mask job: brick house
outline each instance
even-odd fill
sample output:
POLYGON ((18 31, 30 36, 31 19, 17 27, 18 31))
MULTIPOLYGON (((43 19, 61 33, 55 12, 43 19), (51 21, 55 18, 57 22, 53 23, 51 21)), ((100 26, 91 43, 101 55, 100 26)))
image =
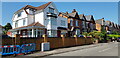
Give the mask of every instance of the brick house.
POLYGON ((111 21, 105 21, 106 31, 110 33, 111 31, 111 21))
POLYGON ((84 14, 80 14, 79 17, 82 21, 82 32, 87 32, 87 28, 86 23, 87 21, 84 14))
POLYGON ((67 13, 69 12, 64 13, 62 12, 58 15, 66 18, 67 18, 68 22, 68 36, 79 35, 82 33, 82 19, 79 18, 78 12, 74 9, 73 9, 72 13, 67 13))
POLYGON ((101 32, 102 27, 105 31, 106 29, 105 22, 104 18, 96 20, 95 21, 96 25, 96 29, 101 32))
POLYGON ((93 15, 87 15, 86 17, 85 15, 86 21, 87 32, 93 32, 91 31, 96 30, 96 28, 95 24, 96 26, 95 21, 93 15))

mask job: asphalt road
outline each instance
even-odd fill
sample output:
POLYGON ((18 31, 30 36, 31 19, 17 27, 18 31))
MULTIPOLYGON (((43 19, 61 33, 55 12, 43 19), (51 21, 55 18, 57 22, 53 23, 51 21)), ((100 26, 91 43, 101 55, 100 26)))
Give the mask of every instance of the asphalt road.
MULTIPOLYGON (((52 56, 118 56, 118 42, 110 42, 112 43, 107 43, 100 46, 86 49, 79 50, 75 51, 69 52, 59 54, 49 55, 52 56)), ((48 57, 49 57, 49 56, 48 55, 48 57)))

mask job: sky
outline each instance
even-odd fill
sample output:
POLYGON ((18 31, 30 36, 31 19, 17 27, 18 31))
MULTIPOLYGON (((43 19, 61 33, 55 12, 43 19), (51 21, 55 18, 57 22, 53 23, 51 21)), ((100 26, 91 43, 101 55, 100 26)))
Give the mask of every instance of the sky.
MULTIPOLYGON (((59 12, 64 12, 69 11, 67 12, 72 12, 73 9, 76 9, 77 10, 79 14, 89 15, 93 15, 95 19, 96 21, 96 19, 100 19, 104 17, 106 21, 107 20, 111 21, 117 23, 118 23, 118 3, 116 2, 54 2, 54 3, 56 6, 59 12)), ((3 2, 2 5, 2 24, 3 26, 7 24, 5 23, 9 23, 8 22, 12 24, 12 17, 14 13, 15 12, 20 9, 26 5, 31 5, 36 7, 46 3, 48 2, 3 2)))

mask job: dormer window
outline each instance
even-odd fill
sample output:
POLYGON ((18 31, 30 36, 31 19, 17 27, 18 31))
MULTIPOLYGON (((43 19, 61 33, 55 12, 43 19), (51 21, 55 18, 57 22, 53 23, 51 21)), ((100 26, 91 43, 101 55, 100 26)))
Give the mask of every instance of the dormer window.
POLYGON ((20 17, 22 12, 22 11, 18 13, 18 17, 20 17))
POLYGON ((54 13, 54 8, 49 7, 49 11, 50 13, 54 13))

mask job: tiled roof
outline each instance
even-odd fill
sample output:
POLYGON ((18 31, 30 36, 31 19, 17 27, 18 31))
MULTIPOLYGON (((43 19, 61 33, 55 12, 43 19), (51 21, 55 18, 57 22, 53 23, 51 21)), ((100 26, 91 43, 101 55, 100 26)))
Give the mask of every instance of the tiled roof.
POLYGON ((63 14, 61 15, 69 17, 69 15, 68 14, 63 12, 59 12, 59 14, 63 14))
POLYGON ((75 12, 67 14, 72 17, 76 17, 75 16, 77 12, 75 12))
MULTIPOLYGON (((36 10, 40 10, 44 9, 51 3, 53 2, 49 2, 40 6, 36 7, 30 5, 26 5, 26 6, 17 11, 18 12, 22 10, 25 10, 27 8, 32 8, 36 10)), ((26 13, 28 14, 27 11, 26 13)))
POLYGON ((85 14, 80 14, 79 17, 81 19, 86 21, 86 19, 84 15, 85 14), (85 19, 83 19, 83 18, 84 18, 85 19))
POLYGON ((78 13, 77 12, 67 13, 61 12, 59 13, 65 16, 72 17, 76 17, 74 16, 78 13))
POLYGON ((83 19, 84 15, 85 14, 80 14, 79 17, 81 19, 83 19))
POLYGON ((22 28, 33 26, 46 27, 38 22, 34 22, 36 23, 33 23, 29 25, 16 28, 15 28, 11 30, 22 28))
POLYGON ((85 16, 85 17, 87 21, 91 21, 91 20, 93 16, 94 15, 87 15, 89 16, 85 16))
POLYGON ((105 25, 110 26, 111 24, 111 22, 109 21, 105 21, 105 25))
POLYGON ((97 23, 103 25, 102 22, 103 21, 105 25, 105 23, 104 18, 100 19, 94 21, 97 23))

